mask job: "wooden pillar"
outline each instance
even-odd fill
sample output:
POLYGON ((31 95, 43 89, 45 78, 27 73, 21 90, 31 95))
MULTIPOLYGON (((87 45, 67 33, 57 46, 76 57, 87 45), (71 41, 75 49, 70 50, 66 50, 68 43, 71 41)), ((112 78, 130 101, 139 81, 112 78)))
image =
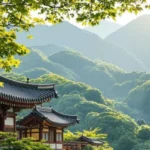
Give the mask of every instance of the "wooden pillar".
POLYGON ((56 143, 57 142, 56 137, 56 131, 57 129, 55 127, 54 134, 54 142, 56 143))
POLYGON ((64 140, 64 129, 62 129, 62 143, 64 140))
POLYGON ((0 117, 0 131, 3 131, 4 133, 5 129, 5 118, 3 114, 1 114, 0 117))
POLYGON ((30 128, 30 137, 32 137, 31 130, 32 132, 31 126, 30 128))
POLYGON ((48 142, 50 145, 50 127, 48 127, 48 142))
POLYGON ((22 130, 19 130, 19 139, 22 139, 22 130))
POLYGON ((40 126, 39 131, 39 141, 43 140, 42 139, 42 132, 43 128, 44 127, 40 126))
POLYGON ((27 139, 27 132, 28 128, 26 128, 25 131, 25 136, 27 139))
POLYGON ((64 129, 62 129, 62 147, 64 147, 64 129))
POLYGON ((5 121, 7 114, 8 107, 4 105, 0 105, 0 131, 4 131, 3 132, 5 131, 5 121))
POLYGON ((16 132, 16 114, 14 112, 14 132, 16 132))
POLYGON ((79 150, 81 150, 82 147, 80 143, 79 146, 79 150))

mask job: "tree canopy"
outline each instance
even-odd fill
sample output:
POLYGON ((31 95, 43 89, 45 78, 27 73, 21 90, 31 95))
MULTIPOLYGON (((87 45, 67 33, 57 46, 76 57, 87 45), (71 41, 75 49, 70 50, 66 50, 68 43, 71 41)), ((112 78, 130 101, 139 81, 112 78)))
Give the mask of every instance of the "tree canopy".
POLYGON ((52 150, 49 145, 44 144, 41 142, 35 142, 35 140, 31 138, 24 138, 20 140, 17 139, 17 134, 15 133, 4 132, 0 132, 0 149, 3 150, 52 150))
POLYGON ((54 24, 61 22, 67 19, 73 19, 83 24, 84 25, 88 24, 90 25, 94 25, 98 24, 100 20, 107 18, 111 18, 115 19, 117 15, 120 15, 126 11, 138 13, 138 12, 143 10, 146 7, 150 7, 146 4, 147 0, 89 0, 33 0, 0 0, 0 46, 1 44, 0 51, 0 68, 7 70, 5 71, 10 71, 12 67, 15 67, 19 65, 19 61, 13 57, 16 55, 25 55, 30 51, 24 46, 15 42, 16 38, 16 32, 23 30, 24 31, 28 31, 30 27, 34 27, 34 25, 43 23, 48 22, 54 24), (36 13, 38 15, 32 15, 36 13))

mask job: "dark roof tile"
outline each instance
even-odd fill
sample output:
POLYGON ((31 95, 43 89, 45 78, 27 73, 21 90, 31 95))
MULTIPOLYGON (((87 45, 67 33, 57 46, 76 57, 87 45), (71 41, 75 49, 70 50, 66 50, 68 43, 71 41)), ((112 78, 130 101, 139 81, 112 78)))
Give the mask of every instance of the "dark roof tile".
POLYGON ((15 102, 19 102, 21 106, 21 103, 27 103, 38 104, 47 101, 52 98, 56 98, 57 96, 57 91, 56 93, 54 84, 50 84, 44 85, 40 84, 35 84, 23 83, 11 80, 0 76, 0 81, 3 82, 4 82, 4 87, 1 87, 0 90, 0 97, 2 100, 1 99, 0 103, 7 101, 17 103, 15 102))
POLYGON ((103 145, 104 143, 104 142, 99 140, 95 138, 93 138, 87 137, 82 135, 82 136, 77 139, 77 141, 82 141, 87 142, 91 144, 98 145, 103 145))
POLYGON ((18 125, 24 125, 24 122, 32 116, 40 117, 42 119, 48 121, 48 122, 54 124, 52 125, 67 126, 72 125, 80 122, 79 121, 79 120, 77 116, 73 116, 60 113, 56 112, 52 107, 45 107, 37 106, 36 108, 32 110, 32 112, 28 115, 26 116, 22 119, 17 122, 18 125))

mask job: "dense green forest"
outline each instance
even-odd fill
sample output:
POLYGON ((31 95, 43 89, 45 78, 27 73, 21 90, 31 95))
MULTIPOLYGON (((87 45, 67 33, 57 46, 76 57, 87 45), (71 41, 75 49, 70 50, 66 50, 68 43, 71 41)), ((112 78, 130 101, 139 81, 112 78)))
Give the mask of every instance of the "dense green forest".
MULTIPOLYGON (((80 119, 80 123, 70 128, 70 130, 75 131, 90 130, 91 128, 95 128, 99 127, 101 130, 100 132, 108 135, 107 139, 111 146, 116 150, 120 150, 120 148, 123 150, 140 150, 140 147, 143 146, 150 148, 150 144, 147 142, 150 138, 150 126, 146 125, 145 121, 139 118, 139 120, 134 119, 124 113, 133 112, 136 118, 137 117, 138 111, 134 112, 134 110, 129 107, 125 101, 117 101, 106 98, 101 93, 98 89, 94 88, 89 85, 79 82, 72 81, 58 75, 52 73, 43 75, 38 78, 34 79, 30 79, 30 83, 56 83, 56 88, 59 93, 59 99, 53 99, 49 102, 44 104, 46 106, 52 106, 58 111, 64 113, 70 114, 74 114, 78 115, 80 119)), ((14 73, 9 74, 3 74, 3 75, 15 80, 22 81, 26 82, 26 77, 14 73)), ((24 110, 18 114, 18 119, 25 115, 30 111, 24 110)), ((133 94, 131 90, 130 95, 133 94)))
MULTIPOLYGON (((85 83, 86 84, 101 91, 102 95, 110 99, 114 99, 116 101, 111 101, 116 109, 132 117, 136 120, 140 119, 144 119, 148 123, 150 122, 150 118, 148 114, 149 112, 149 88, 149 84, 150 74, 143 72, 131 72, 129 73, 118 67, 112 64, 98 60, 93 61, 79 53, 78 52, 69 50, 63 51, 53 54, 46 55, 42 50, 37 50, 32 48, 30 54, 24 57, 20 57, 22 62, 19 68, 12 70, 17 73, 23 76, 28 77, 31 79, 37 78, 43 75, 44 77, 47 75, 56 74, 73 81, 85 83)), ((90 98, 92 96, 89 94, 90 98)))
POLYGON ((121 100, 125 99, 130 91, 132 89, 139 85, 144 84, 149 79, 150 75, 144 72, 133 72, 129 73, 118 67, 112 64, 99 60, 94 60, 96 61, 91 60, 79 53, 74 51, 69 50, 65 51, 61 51, 57 53, 50 55, 50 56, 46 54, 41 50, 31 49, 31 53, 28 55, 20 58, 22 62, 19 68, 12 70, 15 72, 27 76, 31 78, 38 77, 47 73, 47 74, 51 72, 62 76, 68 79, 75 81, 83 82, 92 86, 93 87, 97 88, 102 91, 103 95, 109 98, 121 100))

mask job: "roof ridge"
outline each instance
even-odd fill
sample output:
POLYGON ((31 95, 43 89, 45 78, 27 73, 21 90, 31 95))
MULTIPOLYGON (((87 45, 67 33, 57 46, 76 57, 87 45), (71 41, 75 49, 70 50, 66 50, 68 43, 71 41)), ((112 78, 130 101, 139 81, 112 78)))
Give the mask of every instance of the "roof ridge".
POLYGON ((0 77, 0 81, 7 83, 16 85, 17 86, 21 86, 27 88, 43 89, 54 89, 55 88, 55 84, 54 83, 48 84, 32 84, 18 81, 14 80, 12 80, 8 78, 1 76, 0 77))
POLYGON ((56 114, 61 115, 65 117, 79 117, 76 115, 71 115, 65 114, 58 112, 57 111, 52 108, 54 107, 49 106, 51 107, 44 106, 46 107, 42 106, 36 105, 35 109, 38 111, 37 109, 42 110, 40 111, 44 111, 44 108, 46 113, 48 109, 50 112, 54 112, 56 114))
POLYGON ((52 112, 53 107, 45 107, 37 105, 36 104, 35 110, 36 108, 36 111, 48 112, 52 112))
POLYGON ((38 111, 37 109, 39 109, 39 111, 43 111, 43 113, 45 108, 45 112, 49 112, 47 111, 52 112, 56 114, 59 115, 66 117, 73 117, 77 118, 79 116, 75 115, 71 115, 65 114, 58 112, 57 111, 52 108, 54 107, 48 107, 44 106, 46 107, 42 106, 37 105, 35 109, 38 111))
MULTIPOLYGON (((52 112, 57 113, 55 114, 61 115, 65 117, 73 117, 78 119, 78 117, 77 115, 71 115, 65 114, 58 112, 52 108, 52 112)), ((78 120, 78 121, 79 121, 80 120, 78 120)))

